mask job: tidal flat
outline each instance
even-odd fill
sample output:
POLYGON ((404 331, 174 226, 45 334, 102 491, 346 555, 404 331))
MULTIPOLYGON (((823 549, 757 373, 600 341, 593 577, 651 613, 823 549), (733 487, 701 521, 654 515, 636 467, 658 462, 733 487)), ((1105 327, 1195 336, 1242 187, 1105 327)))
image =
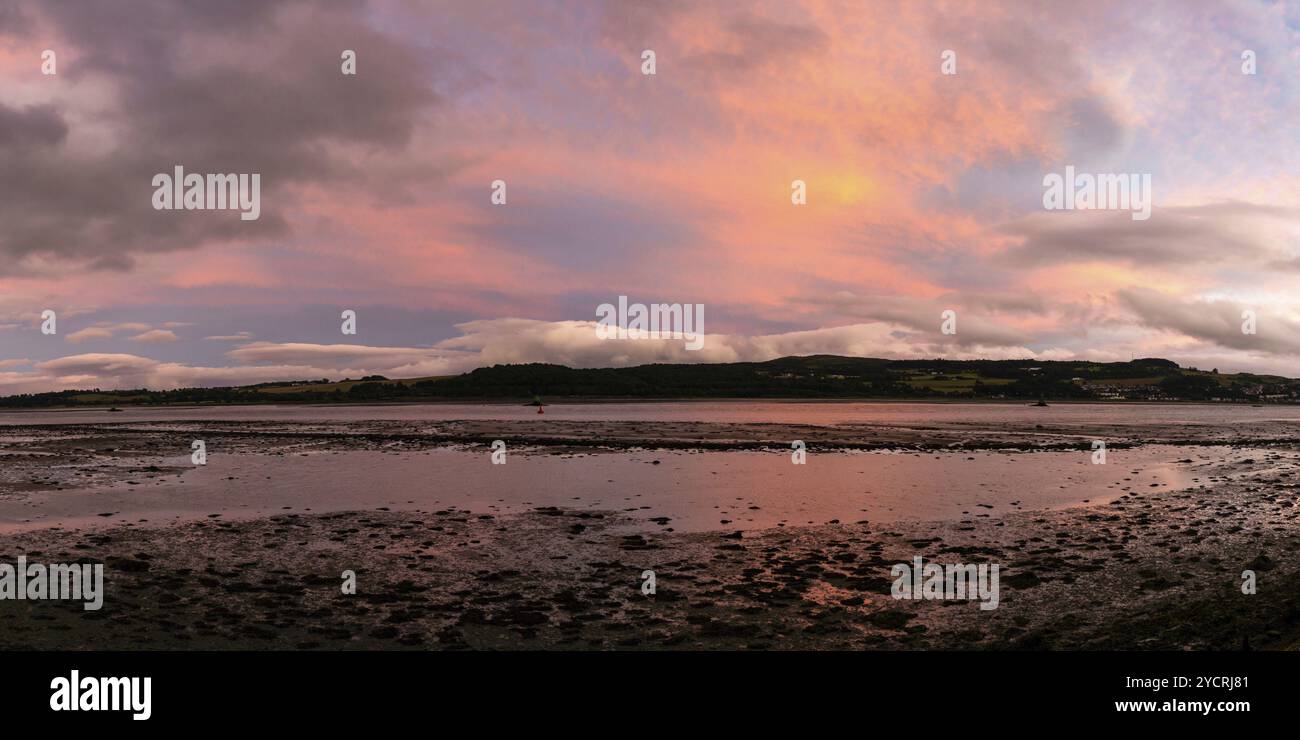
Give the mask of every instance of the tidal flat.
POLYGON ((105 563, 105 607, 90 613, 74 602, 0 601, 3 649, 1209 649, 1289 649, 1300 625, 1299 424, 1289 419, 1112 426, 1045 421, 1027 427, 1002 421, 833 424, 535 419, 314 421, 183 420, 22 425, 11 419, 0 431, 0 559, 105 563), (999 607, 982 611, 974 600, 895 600, 891 568, 919 556, 932 563, 994 563, 1001 569, 999 607), (193 466, 189 450, 195 438, 208 445, 208 465, 193 466), (506 441, 507 464, 491 465, 491 441, 506 441), (791 465, 793 439, 806 443, 807 463, 791 465), (1107 440, 1107 463, 1092 463, 1095 439, 1107 440), (355 573, 356 593, 343 593, 344 571, 355 573), (654 571, 654 594, 643 593, 644 571, 654 571), (1255 593, 1243 593, 1243 572, 1254 573, 1255 593))

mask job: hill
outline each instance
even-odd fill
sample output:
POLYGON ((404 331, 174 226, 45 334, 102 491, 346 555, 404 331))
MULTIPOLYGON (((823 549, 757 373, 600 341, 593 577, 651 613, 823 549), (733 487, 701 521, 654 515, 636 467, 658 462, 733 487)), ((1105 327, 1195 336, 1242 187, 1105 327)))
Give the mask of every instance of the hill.
POLYGON ((898 360, 817 355, 784 357, 763 363, 653 364, 624 368, 575 369, 551 364, 496 365, 453 376, 393 380, 379 376, 331 382, 327 378, 226 388, 194 388, 165 391, 135 390, 98 391, 74 390, 0 397, 0 408, 122 405, 359 402, 433 400, 516 400, 570 398, 610 399, 799 398, 1130 400, 1276 403, 1300 401, 1300 380, 1268 375, 1230 374, 1181 367, 1167 359, 1149 358, 1117 363, 1017 360, 898 360))

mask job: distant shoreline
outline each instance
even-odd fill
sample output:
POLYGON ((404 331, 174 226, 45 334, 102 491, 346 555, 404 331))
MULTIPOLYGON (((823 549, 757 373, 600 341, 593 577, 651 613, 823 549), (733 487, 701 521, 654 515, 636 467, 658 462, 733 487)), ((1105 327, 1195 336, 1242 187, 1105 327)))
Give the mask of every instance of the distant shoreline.
MULTIPOLYGON (((371 401, 294 401, 272 400, 260 402, 226 403, 205 403, 93 404, 54 406, 0 407, 0 414, 43 412, 108 411, 112 408, 139 410, 166 409, 252 408, 281 406, 331 408, 353 408, 432 405, 497 406, 535 406, 525 399, 460 399, 432 398, 415 400, 371 401)), ((712 403, 744 404, 753 403, 804 404, 860 404, 883 405, 919 404, 930 405, 1037 406, 1023 399, 929 398, 861 398, 853 397, 831 398, 767 397, 666 397, 660 398, 570 396, 544 400, 542 406, 625 404, 712 403)), ((1047 399, 1048 407, 1057 406, 1103 405, 1112 406, 1167 406, 1292 407, 1300 404, 1295 402, 1268 402, 1179 400, 1047 399)))

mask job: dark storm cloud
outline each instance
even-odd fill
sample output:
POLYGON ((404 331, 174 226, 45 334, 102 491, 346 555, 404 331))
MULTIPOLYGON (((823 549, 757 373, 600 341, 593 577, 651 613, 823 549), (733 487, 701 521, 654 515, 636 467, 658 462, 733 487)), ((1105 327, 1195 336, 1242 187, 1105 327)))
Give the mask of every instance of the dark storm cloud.
POLYGON ((34 105, 21 108, 10 108, 0 104, 0 145, 9 146, 28 150, 60 144, 68 135, 68 127, 55 108, 49 105, 34 105))
MULTIPOLYGON (((325 185, 357 173, 357 161, 368 152, 397 152, 408 144, 425 108, 437 102, 421 53, 366 26, 359 3, 241 2, 159 2, 124 3, 51 2, 31 11, 57 34, 63 53, 57 83, 69 87, 48 105, 22 108, 0 104, 0 220, 7 226, 0 235, 0 272, 21 270, 16 259, 32 256, 63 266, 127 267, 133 253, 191 248, 207 242, 264 238, 285 233, 284 214, 297 186, 325 185), (230 212, 177 212, 152 210, 153 174, 170 171, 179 164, 189 172, 260 173, 262 184, 262 218, 244 222, 230 212), (93 120, 94 134, 108 133, 108 145, 74 144, 73 121, 93 120), (83 111, 85 90, 106 90, 109 110, 83 111), (343 48, 358 52, 358 76, 339 73, 343 48)), ((0 34, 19 33, 7 25, 0 34)))

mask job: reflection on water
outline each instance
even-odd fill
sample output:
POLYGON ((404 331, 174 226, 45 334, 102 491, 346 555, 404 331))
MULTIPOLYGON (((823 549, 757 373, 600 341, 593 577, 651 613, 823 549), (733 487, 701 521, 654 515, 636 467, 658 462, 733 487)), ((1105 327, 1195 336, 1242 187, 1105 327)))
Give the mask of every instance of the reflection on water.
MULTIPOLYGON (((1130 491, 1145 495, 1203 482, 1196 467, 1239 453, 1220 448, 1150 447, 1110 451, 1107 465, 1092 465, 1090 452, 844 452, 809 454, 805 465, 793 465, 789 453, 740 451, 714 452, 654 451, 565 455, 511 453, 505 465, 491 465, 488 449, 390 453, 354 451, 287 456, 253 455, 211 456, 207 465, 157 485, 34 494, 20 501, 0 501, 0 522, 8 529, 50 525, 149 521, 154 525, 221 512, 226 518, 295 512, 386 508, 427 510, 456 507, 484 514, 515 512, 545 506, 624 511, 645 521, 647 527, 691 531, 840 522, 957 519, 1105 501, 1130 491), (97 512, 117 512, 110 520, 94 518, 97 512)), ((183 465, 188 457, 168 461, 183 465)))

